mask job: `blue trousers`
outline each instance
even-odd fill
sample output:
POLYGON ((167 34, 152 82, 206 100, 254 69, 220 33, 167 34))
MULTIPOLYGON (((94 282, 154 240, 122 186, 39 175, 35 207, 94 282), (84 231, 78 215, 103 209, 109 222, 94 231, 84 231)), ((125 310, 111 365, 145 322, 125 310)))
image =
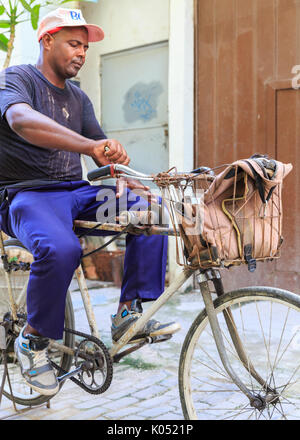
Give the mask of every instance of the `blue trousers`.
MULTIPOLYGON (((126 207, 131 208, 136 204, 139 208, 148 206, 146 201, 129 191, 116 203, 114 186, 91 186, 87 181, 76 181, 74 182, 64 182, 45 187, 10 190, 8 198, 0 207, 1 221, 1 228, 11 236, 18 238, 33 254, 34 260, 31 267, 27 295, 28 323, 46 338, 62 339, 66 293, 75 270, 79 266, 82 255, 82 251, 79 240, 73 228, 74 219, 96 221, 104 214, 116 215, 126 207)), ((161 295, 164 289, 167 249, 167 237, 137 235, 127 234, 124 270, 120 301, 125 302, 139 297, 144 301, 154 300, 161 295)), ((109 235, 110 233, 97 231, 97 235, 109 235)))

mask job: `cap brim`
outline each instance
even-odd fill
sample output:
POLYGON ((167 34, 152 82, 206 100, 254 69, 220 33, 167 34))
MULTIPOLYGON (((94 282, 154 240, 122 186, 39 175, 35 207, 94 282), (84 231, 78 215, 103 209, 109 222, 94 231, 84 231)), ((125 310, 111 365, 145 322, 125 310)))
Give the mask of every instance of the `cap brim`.
POLYGON ((84 25, 84 27, 88 29, 88 41, 91 42, 97 42, 103 40, 105 35, 103 29, 100 27, 96 25, 90 24, 84 25))

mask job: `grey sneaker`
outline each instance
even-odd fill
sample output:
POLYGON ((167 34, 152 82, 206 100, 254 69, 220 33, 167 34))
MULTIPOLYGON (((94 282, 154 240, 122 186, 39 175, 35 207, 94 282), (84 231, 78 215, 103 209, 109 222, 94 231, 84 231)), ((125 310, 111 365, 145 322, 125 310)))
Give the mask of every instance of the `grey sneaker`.
POLYGON ((43 395, 53 395, 57 393, 59 389, 57 378, 48 358, 48 353, 47 348, 50 340, 47 338, 31 335, 23 336, 24 326, 15 342, 15 350, 21 369, 23 377, 28 385, 34 390, 43 395))
MULTIPOLYGON (((111 316, 112 325, 111 330, 112 338, 114 342, 118 341, 121 337, 136 320, 141 316, 143 311, 140 298, 132 301, 130 311, 125 304, 120 311, 116 314, 111 316)), ((129 342, 134 343, 138 342, 148 336, 170 335, 180 330, 181 326, 175 322, 171 322, 166 324, 162 324, 156 320, 153 319, 148 321, 145 325, 129 342)))

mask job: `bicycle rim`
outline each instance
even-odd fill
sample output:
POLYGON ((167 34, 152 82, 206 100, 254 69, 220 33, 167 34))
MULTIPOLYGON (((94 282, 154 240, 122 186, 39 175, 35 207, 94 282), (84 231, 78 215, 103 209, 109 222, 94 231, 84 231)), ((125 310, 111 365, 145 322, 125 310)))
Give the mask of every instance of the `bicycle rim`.
MULTIPOLYGON (((15 402, 21 405, 29 406, 39 405, 48 401, 52 396, 44 396, 32 390, 25 382, 22 376, 18 362, 14 352, 14 342, 20 330, 26 321, 26 294, 29 277, 29 270, 12 271, 10 277, 13 295, 18 305, 17 310, 18 320, 13 326, 13 330, 7 337, 7 347, 8 369, 9 378, 11 383, 13 397, 12 397, 8 381, 6 380, 3 393, 8 399, 13 400, 14 397, 15 402)), ((8 296, 6 278, 5 280, 3 265, 0 263, 0 321, 11 316, 10 306, 8 296)), ((32 262, 32 255, 24 247, 19 244, 10 244, 4 246, 9 259, 13 259, 17 262, 32 262)), ((49 357, 53 360, 65 370, 68 371, 72 363, 72 356, 62 353, 57 350, 49 350, 49 357)), ((65 316, 65 326, 68 328, 74 328, 74 316, 72 303, 68 292, 66 303, 65 316)), ((74 335, 64 333, 62 342, 69 347, 73 347, 74 343, 74 335)), ((3 359, 0 352, 0 384, 1 382, 4 370, 3 359)), ((15 242, 10 239, 10 243, 15 242)))
POLYGON ((182 407, 186 419, 226 419, 231 420, 300 419, 300 297, 287 291, 264 287, 256 287, 237 290, 221 296, 214 301, 215 306, 229 360, 233 369, 248 388, 256 395, 268 401, 262 411, 251 407, 248 399, 229 378, 220 360, 205 310, 201 312, 192 325, 185 339, 181 353, 179 371, 179 388, 182 407), (224 314, 229 315, 229 308, 245 351, 247 360, 245 365, 238 354, 229 333, 224 314), (262 379, 261 383, 250 372, 250 365, 262 379))

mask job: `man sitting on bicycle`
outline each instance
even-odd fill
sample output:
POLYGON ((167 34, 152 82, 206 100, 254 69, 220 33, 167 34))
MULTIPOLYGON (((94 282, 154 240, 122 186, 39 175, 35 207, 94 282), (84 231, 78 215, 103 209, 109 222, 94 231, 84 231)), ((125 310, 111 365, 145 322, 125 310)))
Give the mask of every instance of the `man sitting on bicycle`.
MULTIPOLYGON (((115 187, 93 186, 82 178, 80 154, 91 156, 99 167, 113 162, 128 165, 130 160, 123 146, 115 139, 107 139, 96 119, 91 102, 85 93, 67 79, 76 76, 85 61, 88 43, 102 40, 105 35, 99 26, 85 24, 81 11, 60 8, 44 17, 38 29, 38 39, 40 43, 40 54, 36 65, 13 66, 5 70, 4 83, 0 92, 0 185, 2 189, 1 218, 1 228, 9 235, 17 238, 32 252, 34 259, 31 268, 27 294, 27 323, 16 340, 15 348, 24 378, 29 385, 41 394, 52 395, 58 391, 58 381, 46 355, 49 339, 62 339, 66 293, 75 269, 79 266, 82 252, 79 240, 73 229, 74 219, 96 221, 96 210, 105 202, 97 200, 99 189, 110 194, 112 189, 116 197, 105 203, 114 203, 117 215, 125 201, 129 209, 136 201, 146 209, 149 188, 136 181, 128 181, 128 189, 122 190, 123 184, 115 187), (134 189, 144 190, 145 199, 131 196, 134 189)), ((155 300, 164 290, 167 249, 167 237, 127 234, 124 273, 119 306, 116 314, 112 316, 112 340, 117 341, 142 312, 141 301, 155 300)), ((181 327, 176 323, 161 324, 151 319, 136 337, 173 333, 181 327)))

